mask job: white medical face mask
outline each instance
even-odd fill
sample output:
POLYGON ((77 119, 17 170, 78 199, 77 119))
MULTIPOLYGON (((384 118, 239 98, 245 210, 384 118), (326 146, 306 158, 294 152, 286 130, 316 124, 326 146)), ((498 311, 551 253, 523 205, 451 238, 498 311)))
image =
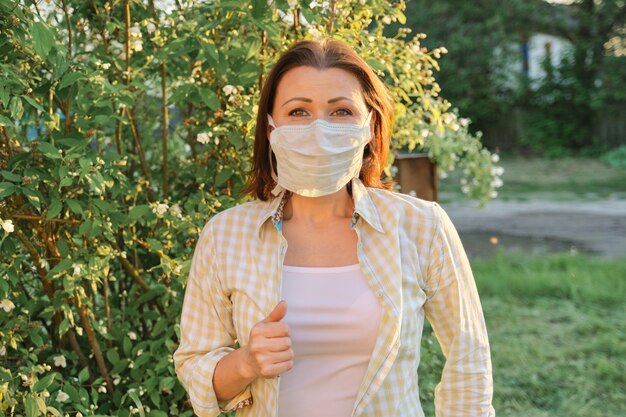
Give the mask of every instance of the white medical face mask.
MULTIPOLYGON (((271 168, 272 176, 277 183, 271 194, 278 195, 283 188, 303 196, 314 197, 330 194, 338 191, 353 178, 359 176, 365 145, 372 140, 369 122, 374 111, 370 111, 363 125, 328 122, 320 118, 309 124, 295 124, 276 127, 271 116, 268 114, 268 124, 274 128, 269 137, 271 148, 276 155, 278 176, 271 168)), ((270 166, 273 165, 270 151, 270 166)))

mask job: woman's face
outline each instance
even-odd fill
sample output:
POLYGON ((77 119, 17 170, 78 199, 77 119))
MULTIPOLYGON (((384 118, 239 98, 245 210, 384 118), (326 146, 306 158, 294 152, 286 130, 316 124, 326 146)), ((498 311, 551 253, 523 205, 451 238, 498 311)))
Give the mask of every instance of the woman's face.
MULTIPOLYGON (((277 87, 274 103, 270 113, 276 126, 295 124, 308 124, 317 119, 323 119, 330 122, 341 123, 363 124, 368 114, 368 110, 366 106, 358 79, 348 71, 337 68, 328 68, 320 70, 309 66, 302 66, 291 69, 284 74, 277 87)), ((371 115, 370 127, 373 138, 375 115, 371 115)), ((269 137, 272 127, 268 126, 267 137, 269 137)))

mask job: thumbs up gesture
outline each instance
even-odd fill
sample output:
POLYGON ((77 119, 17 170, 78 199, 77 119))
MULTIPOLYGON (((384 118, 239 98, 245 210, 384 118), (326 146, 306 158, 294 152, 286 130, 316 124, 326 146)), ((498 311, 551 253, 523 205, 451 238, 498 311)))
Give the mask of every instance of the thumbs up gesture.
POLYGON ((294 355, 291 345, 290 330, 288 324, 280 321, 285 317, 287 310, 287 303, 282 299, 267 317, 254 325, 250 332, 249 343, 242 348, 245 350, 245 364, 249 374, 255 377, 272 378, 292 368, 294 355))

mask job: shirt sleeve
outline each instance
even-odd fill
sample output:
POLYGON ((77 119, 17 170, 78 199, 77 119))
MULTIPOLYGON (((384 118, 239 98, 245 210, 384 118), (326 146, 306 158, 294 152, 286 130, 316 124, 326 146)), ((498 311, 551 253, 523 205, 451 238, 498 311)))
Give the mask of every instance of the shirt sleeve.
POLYGON ((199 417, 215 417, 221 413, 236 410, 252 403, 250 384, 233 398, 225 403, 217 401, 212 381, 215 368, 220 359, 235 350, 236 335, 232 320, 232 307, 229 299, 224 293, 218 276, 210 221, 202 230, 193 254, 184 298, 180 323, 180 343, 173 355, 175 371, 180 382, 188 393, 195 414, 199 417))
POLYGON ((479 297, 470 265, 458 234, 448 215, 436 201, 433 208, 435 221, 426 286, 427 300, 424 306, 426 318, 431 325, 446 359, 440 382, 435 386, 435 417, 495 417, 495 411, 492 405, 493 386, 489 339, 479 297))

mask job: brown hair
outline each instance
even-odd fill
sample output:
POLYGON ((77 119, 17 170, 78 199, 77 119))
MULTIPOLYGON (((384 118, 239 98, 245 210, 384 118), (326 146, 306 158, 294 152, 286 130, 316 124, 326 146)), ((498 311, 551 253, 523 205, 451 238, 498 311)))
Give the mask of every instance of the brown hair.
MULTIPOLYGON (((317 69, 338 68, 348 71, 359 80, 367 108, 373 109, 375 118, 374 137, 365 148, 362 166, 359 175, 365 186, 392 190, 393 181, 381 180, 381 174, 385 166, 389 152, 391 135, 394 121, 393 110, 393 101, 384 84, 364 60, 351 48, 343 42, 329 38, 323 38, 319 40, 306 40, 297 42, 281 55, 264 82, 258 107, 252 168, 248 173, 248 182, 239 194, 255 196, 263 202, 273 197, 270 190, 276 185, 271 174, 268 154, 271 150, 267 135, 267 114, 272 109, 278 84, 284 74, 291 69, 300 66, 310 66, 317 69)), ((272 152, 272 165, 277 166, 275 157, 272 152)), ((350 182, 347 189, 351 193, 350 182)))

